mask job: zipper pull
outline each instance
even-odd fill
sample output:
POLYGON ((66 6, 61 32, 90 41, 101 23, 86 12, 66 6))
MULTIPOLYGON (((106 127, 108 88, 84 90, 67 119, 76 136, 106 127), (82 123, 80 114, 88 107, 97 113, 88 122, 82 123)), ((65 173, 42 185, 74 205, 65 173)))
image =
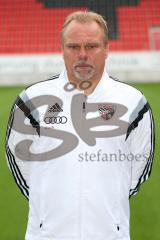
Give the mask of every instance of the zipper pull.
POLYGON ((85 112, 85 102, 83 102, 83 112, 85 112))
POLYGON ((43 225, 43 222, 41 220, 40 227, 41 229, 43 225))

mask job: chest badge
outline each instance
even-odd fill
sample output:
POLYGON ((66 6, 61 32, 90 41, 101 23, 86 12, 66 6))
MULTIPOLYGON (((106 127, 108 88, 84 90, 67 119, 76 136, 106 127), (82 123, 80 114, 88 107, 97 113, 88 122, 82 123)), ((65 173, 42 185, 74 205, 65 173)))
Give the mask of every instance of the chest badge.
POLYGON ((109 104, 99 104, 98 107, 99 112, 101 117, 105 120, 108 120, 112 118, 115 112, 115 107, 113 105, 109 104))

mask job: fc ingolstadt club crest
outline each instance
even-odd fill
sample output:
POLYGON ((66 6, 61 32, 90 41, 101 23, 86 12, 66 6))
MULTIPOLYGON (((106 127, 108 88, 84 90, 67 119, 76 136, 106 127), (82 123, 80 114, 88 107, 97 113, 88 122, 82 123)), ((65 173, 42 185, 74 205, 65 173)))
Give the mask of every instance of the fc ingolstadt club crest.
POLYGON ((101 116, 104 120, 108 120, 112 118, 115 112, 115 107, 113 105, 109 104, 99 104, 98 107, 99 112, 101 116))

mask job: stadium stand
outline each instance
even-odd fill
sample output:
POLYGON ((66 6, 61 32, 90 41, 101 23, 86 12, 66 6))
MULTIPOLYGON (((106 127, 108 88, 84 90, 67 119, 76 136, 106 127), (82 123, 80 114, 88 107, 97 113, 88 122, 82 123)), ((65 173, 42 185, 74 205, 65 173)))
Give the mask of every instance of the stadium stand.
MULTIPOLYGON (((152 48, 150 42, 150 30, 155 26, 159 26, 160 29, 160 1, 156 0, 141 0, 138 6, 136 7, 118 7, 117 10, 118 19, 119 37, 117 41, 110 41, 110 43, 111 49, 120 50, 120 49, 125 50, 148 50, 152 48)), ((159 35, 157 30, 157 34, 155 37, 155 41, 158 41, 158 37, 159 35)), ((160 50, 159 45, 158 44, 157 46, 160 50)))
POLYGON ((37 2, 43 2, 44 6, 47 8, 64 8, 83 7, 85 6, 88 10, 92 10, 98 12, 107 18, 108 23, 109 27, 109 35, 110 39, 114 39, 117 38, 117 22, 116 7, 126 5, 126 4, 129 6, 133 6, 138 4, 139 0, 128 0, 130 1, 122 0, 114 0, 110 1, 102 0, 98 2, 90 0, 91 1, 77 0, 75 2, 72 0, 68 0, 64 1, 62 0, 58 1, 44 0, 40 0, 37 2))
POLYGON ((59 1, 45 0, 0 0, 0 13, 1 11, 0 20, 0 54, 26 54, 56 53, 60 52, 60 30, 65 17, 70 13, 76 10, 85 10, 85 9, 97 11, 105 16, 108 22, 109 28, 110 50, 113 51, 133 51, 138 50, 140 51, 156 49, 160 49, 160 4, 160 0, 105 0, 97 2, 93 1, 76 1, 68 0, 64 1, 60 0, 59 1))

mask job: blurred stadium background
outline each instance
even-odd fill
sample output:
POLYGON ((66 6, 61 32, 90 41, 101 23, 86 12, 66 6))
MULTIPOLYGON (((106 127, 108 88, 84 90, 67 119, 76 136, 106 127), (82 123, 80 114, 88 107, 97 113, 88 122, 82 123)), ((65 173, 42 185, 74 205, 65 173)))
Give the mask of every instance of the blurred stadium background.
MULTIPOLYGON (((97 1, 89 0, 88 1, 80 0, 0 0, 0 135, 1 147, 0 158, 1 162, 0 173, 0 240, 20 240, 24 239, 27 220, 28 204, 17 188, 7 167, 4 154, 4 145, 5 131, 9 113, 12 104, 16 96, 25 86, 37 81, 43 80, 60 72, 63 67, 63 60, 61 55, 60 36, 60 32, 63 21, 68 14, 76 10, 93 10, 103 15, 108 22, 109 34, 109 46, 110 50, 107 67, 110 74, 133 85, 142 91, 149 101, 154 113, 156 128, 156 140, 160 139, 160 128, 159 123, 160 111, 159 106, 160 82, 160 0, 101 0, 97 1)), ((158 141, 156 141, 156 151, 152 174, 150 179, 142 188, 139 194, 131 199, 131 240, 160 240, 159 232, 160 218, 160 169, 158 151, 158 141)))

